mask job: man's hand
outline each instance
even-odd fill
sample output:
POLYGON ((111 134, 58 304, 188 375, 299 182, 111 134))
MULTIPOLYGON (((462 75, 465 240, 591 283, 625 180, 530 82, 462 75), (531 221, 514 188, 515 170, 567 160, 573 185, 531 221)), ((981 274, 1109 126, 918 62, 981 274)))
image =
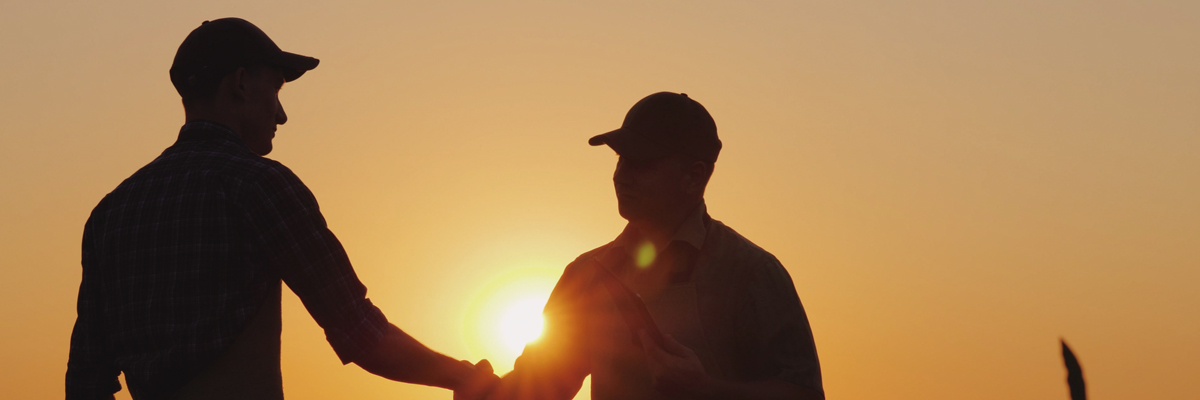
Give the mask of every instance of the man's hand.
POLYGON ((687 398, 720 399, 801 399, 824 400, 824 393, 777 379, 767 379, 749 382, 729 382, 709 377, 695 352, 665 334, 665 348, 659 346, 642 330, 639 335, 655 388, 675 396, 687 398))
POLYGON ((681 344, 668 335, 664 334, 665 347, 660 347, 643 331, 639 331, 639 335, 652 379, 655 388, 672 393, 697 393, 708 384, 709 378, 700 360, 694 351, 681 344))
POLYGON ((474 372, 454 390, 453 399, 458 400, 476 400, 486 398, 491 392, 500 382, 499 378, 494 374, 493 369, 488 361, 485 359, 473 365, 469 362, 464 360, 463 363, 472 368, 474 372))

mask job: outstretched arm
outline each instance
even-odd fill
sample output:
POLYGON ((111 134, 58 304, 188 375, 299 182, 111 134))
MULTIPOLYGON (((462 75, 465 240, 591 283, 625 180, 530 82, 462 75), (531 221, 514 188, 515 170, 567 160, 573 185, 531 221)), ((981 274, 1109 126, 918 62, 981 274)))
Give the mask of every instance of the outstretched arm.
POLYGON ((494 385, 498 380, 485 360, 477 367, 467 362, 457 360, 431 350, 394 325, 389 324, 389 328, 380 342, 372 351, 365 352, 353 362, 372 374, 396 381, 433 386, 459 391, 481 386, 494 385))
POLYGON ((265 162, 269 164, 256 179, 248 180, 238 198, 253 231, 253 237, 272 268, 299 298, 317 323, 325 330, 327 339, 343 363, 353 362, 375 375, 398 381, 454 389, 457 397, 494 385, 497 378, 485 362, 477 367, 435 352, 387 321, 383 313, 366 298, 366 288, 359 280, 342 245, 328 228, 315 198, 305 185, 288 169, 277 163, 265 162))

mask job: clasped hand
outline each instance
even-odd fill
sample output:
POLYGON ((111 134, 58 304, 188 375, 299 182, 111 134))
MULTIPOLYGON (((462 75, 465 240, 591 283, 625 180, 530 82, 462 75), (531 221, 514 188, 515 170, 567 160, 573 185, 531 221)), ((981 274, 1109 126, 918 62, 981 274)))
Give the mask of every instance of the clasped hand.
POLYGON ((665 341, 662 348, 643 331, 639 331, 639 335, 654 387, 659 390, 675 394, 692 394, 703 393, 704 387, 708 384, 709 378, 700 360, 694 351, 678 342, 669 335, 664 334, 665 341))
MULTIPOLYGON (((664 346, 661 347, 642 330, 639 337, 654 387, 665 392, 675 394, 701 394, 709 382, 709 378, 699 358, 694 351, 678 342, 668 335, 664 335, 664 346)), ((472 365, 466 361, 461 361, 475 370, 454 392, 454 400, 477 400, 487 398, 500 382, 487 360, 482 360, 477 364, 472 365)))
POLYGON ((454 391, 453 400, 478 400, 486 398, 495 387, 499 384, 500 380, 494 373, 492 367, 488 361, 485 359, 473 365, 468 361, 463 360, 462 362, 474 370, 454 391))

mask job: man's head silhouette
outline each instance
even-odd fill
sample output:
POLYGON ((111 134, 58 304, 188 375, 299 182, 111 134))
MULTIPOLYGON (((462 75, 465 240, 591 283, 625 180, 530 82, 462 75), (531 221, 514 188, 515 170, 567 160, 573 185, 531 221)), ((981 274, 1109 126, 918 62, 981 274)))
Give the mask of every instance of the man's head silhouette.
POLYGON ((238 18, 224 18, 205 22, 191 32, 179 47, 170 71, 171 80, 183 100, 187 121, 208 120, 228 126, 240 136, 248 148, 260 155, 267 155, 272 149, 272 141, 277 125, 287 122, 287 117, 278 98, 278 92, 284 83, 294 80, 318 65, 319 61, 314 58, 282 51, 264 32, 249 22, 238 18))
POLYGON ((620 215, 634 224, 670 225, 680 220, 703 201, 703 194, 722 146, 717 134, 715 122, 703 106, 685 94, 666 92, 659 92, 645 97, 631 108, 620 128, 591 138, 588 143, 594 146, 606 144, 620 155, 613 177, 620 215))

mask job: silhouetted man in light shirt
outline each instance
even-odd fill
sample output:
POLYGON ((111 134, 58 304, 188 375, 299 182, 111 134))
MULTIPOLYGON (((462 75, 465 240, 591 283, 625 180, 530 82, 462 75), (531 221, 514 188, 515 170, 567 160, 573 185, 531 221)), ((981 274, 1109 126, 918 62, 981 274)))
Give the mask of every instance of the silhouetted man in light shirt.
POLYGON ((430 350, 397 328, 365 297, 366 287, 359 281, 342 246, 328 228, 312 193, 286 166, 263 157, 271 152, 276 127, 288 121, 277 94, 282 86, 317 66, 318 59, 284 52, 253 24, 241 19, 227 18, 206 22, 191 32, 180 46, 169 73, 183 101, 186 120, 175 143, 113 190, 96 206, 85 226, 82 250, 82 279, 66 377, 67 399, 111 398, 121 388, 116 378, 123 371, 133 399, 283 399, 280 365, 280 310, 281 280, 300 298, 343 363, 354 362, 367 371, 389 379, 453 389, 457 398, 477 398, 498 380, 484 361, 477 367, 430 350))
POLYGON ((606 144, 620 155, 613 178, 620 214, 629 224, 612 242, 583 254, 566 268, 543 311, 547 326, 541 338, 528 346, 492 397, 496 399, 572 399, 587 375, 591 376, 593 400, 687 398, 722 399, 824 399, 820 370, 810 326, 790 276, 775 257, 708 215, 703 196, 721 147, 714 120, 703 106, 685 94, 662 92, 645 97, 630 109, 621 128, 589 139, 591 146, 606 144), (642 321, 626 304, 638 296, 644 301, 650 321, 642 321), (648 329, 654 327, 663 332, 661 346, 648 329), (623 297, 623 289, 637 294, 623 297))

